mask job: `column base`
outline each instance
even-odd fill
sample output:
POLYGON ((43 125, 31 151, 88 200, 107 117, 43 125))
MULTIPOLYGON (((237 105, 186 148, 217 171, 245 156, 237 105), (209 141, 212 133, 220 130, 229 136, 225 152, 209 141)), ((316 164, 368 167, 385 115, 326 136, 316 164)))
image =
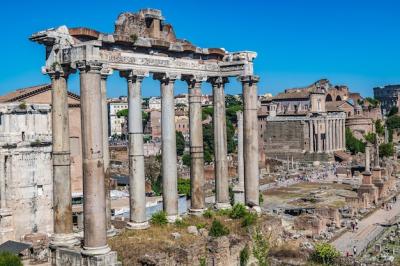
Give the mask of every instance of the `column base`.
POLYGON ((194 209, 190 208, 189 211, 189 215, 197 216, 201 216, 204 212, 206 209, 207 208, 196 209, 192 208, 194 209))
POLYGON ((146 221, 141 223, 137 222, 128 222, 126 226, 127 229, 132 230, 141 230, 148 229, 150 226, 148 221, 146 221))
POLYGON ((178 215, 167 215, 167 219, 169 223, 174 223, 178 220, 182 220, 182 218, 178 215))
POLYGON ((231 204, 229 203, 215 203, 214 207, 219 210, 228 209, 232 208, 231 204))
POLYGON ((53 236, 51 238, 50 247, 55 248, 71 248, 75 246, 79 246, 80 244, 80 242, 78 238, 72 233, 70 234, 53 234, 53 236))
POLYGON ((107 237, 112 237, 116 235, 117 233, 117 232, 114 226, 112 224, 111 226, 107 231, 107 237))
POLYGON ((243 204, 245 203, 245 199, 244 188, 242 187, 238 187, 238 186, 233 188, 234 197, 234 201, 235 205, 237 203, 243 204))
POLYGON ((86 256, 93 256, 104 255, 110 252, 111 250, 108 245, 104 245, 106 246, 96 247, 86 247, 84 246, 81 251, 82 254, 86 256))
POLYGON ((255 206, 251 207, 251 210, 255 212, 255 214, 256 212, 258 216, 261 216, 262 210, 260 206, 255 206))

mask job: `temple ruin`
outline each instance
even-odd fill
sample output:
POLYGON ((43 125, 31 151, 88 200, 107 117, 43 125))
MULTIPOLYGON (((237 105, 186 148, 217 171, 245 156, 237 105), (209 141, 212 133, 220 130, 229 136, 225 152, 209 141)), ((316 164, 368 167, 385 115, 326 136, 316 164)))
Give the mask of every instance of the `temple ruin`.
POLYGON ((52 79, 52 95, 53 146, 54 232, 51 244, 57 252, 55 264, 71 261, 71 252, 63 252, 65 247, 70 248, 78 243, 72 233, 69 126, 68 125, 67 82, 69 76, 79 70, 81 105, 83 165, 84 223, 84 242, 81 253, 76 253, 75 263, 86 260, 97 265, 116 265, 116 255, 107 245, 107 230, 111 231, 110 224, 109 199, 104 179, 109 163, 107 131, 106 96, 107 77, 117 70, 127 82, 129 114, 128 119, 130 182, 130 220, 127 229, 142 229, 149 226, 145 213, 145 186, 141 100, 142 81, 150 75, 160 82, 161 95, 163 204, 170 223, 178 219, 178 209, 176 145, 174 113, 174 85, 177 80, 187 81, 189 96, 190 120, 191 188, 192 193, 190 214, 201 214, 205 207, 201 105, 201 83, 211 82, 214 99, 214 129, 216 193, 215 208, 229 208, 225 103, 224 87, 230 77, 237 77, 243 87, 243 151, 245 204, 259 212, 258 126, 257 121, 257 85, 259 78, 254 75, 253 62, 257 53, 248 51, 231 53, 219 48, 200 48, 185 40, 177 39, 172 25, 165 23, 160 10, 145 9, 135 13, 122 13, 115 22, 115 32, 111 34, 102 33, 89 28, 68 28, 64 26, 35 33, 29 39, 46 47, 46 62, 41 71, 52 79))

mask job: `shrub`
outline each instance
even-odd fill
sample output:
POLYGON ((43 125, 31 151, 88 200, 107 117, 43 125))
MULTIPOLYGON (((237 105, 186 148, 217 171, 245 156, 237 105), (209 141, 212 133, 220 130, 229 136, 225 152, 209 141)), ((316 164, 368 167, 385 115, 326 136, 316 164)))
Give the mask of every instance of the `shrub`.
POLYGON ((248 211, 244 205, 240 203, 238 203, 234 205, 229 214, 229 217, 233 219, 239 219, 245 217, 246 214, 248 214, 248 211))
POLYGON ((168 221, 166 213, 167 212, 161 211, 154 213, 151 218, 151 223, 155 225, 164 225, 168 224, 168 221))
POLYGON ((201 229, 206 228, 207 224, 205 223, 198 223, 197 225, 196 223, 196 227, 198 230, 201 229))
POLYGON ((253 235, 253 244, 254 242, 253 250, 253 254, 257 261, 259 266, 268 266, 268 262, 269 244, 268 239, 265 238, 262 234, 258 228, 253 235))
POLYGON ((314 251, 311 255, 311 260, 317 263, 321 263, 325 265, 332 265, 336 259, 340 256, 340 254, 331 244, 327 243, 318 243, 315 245, 315 249, 314 251))
POLYGON ((182 219, 177 219, 175 222, 175 226, 180 227, 185 227, 189 225, 189 224, 186 220, 182 219))
POLYGON ((257 220, 257 215, 256 213, 252 213, 248 212, 243 218, 242 223, 242 227, 247 227, 253 225, 257 220))
POLYGON ((215 215, 213 211, 209 209, 208 209, 204 211, 203 216, 203 217, 207 218, 211 218, 215 216, 213 215, 215 215))
POLYGON ((240 253, 240 266, 246 266, 250 256, 249 252, 249 248, 247 244, 240 253))
POLYGON ((184 165, 190 167, 191 165, 191 158, 190 154, 186 153, 184 153, 182 157, 183 166, 184 165))
POLYGON ((10 252, 1 252, 0 255, 0 266, 23 266, 23 265, 20 258, 16 255, 10 252))
POLYGON ((180 194, 184 194, 186 196, 190 196, 190 179, 188 179, 178 178, 178 193, 180 194))
POLYGON ((384 143, 379 146, 379 153, 380 157, 388 157, 393 156, 394 152, 394 148, 393 143, 384 143))
POLYGON ((25 102, 21 102, 19 105, 19 109, 23 110, 27 109, 27 104, 25 102))
POLYGON ((231 209, 219 209, 217 212, 218 215, 221 216, 229 216, 231 212, 231 209))
POLYGON ((212 223, 210 230, 209 235, 213 237, 219 237, 224 236, 229 234, 229 229, 225 226, 219 221, 214 219, 214 220, 212 223))
POLYGON ((206 258, 203 257, 199 259, 200 266, 206 266, 206 258))

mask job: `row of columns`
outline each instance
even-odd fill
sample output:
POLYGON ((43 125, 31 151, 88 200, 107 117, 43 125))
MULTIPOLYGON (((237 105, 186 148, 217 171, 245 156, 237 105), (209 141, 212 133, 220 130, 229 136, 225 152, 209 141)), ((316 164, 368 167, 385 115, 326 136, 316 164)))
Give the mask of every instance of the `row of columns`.
MULTIPOLYGON (((106 98, 106 78, 113 72, 98 62, 83 61, 77 64, 80 74, 81 116, 82 122, 82 135, 84 214, 84 239, 83 254, 94 255, 104 254, 110 251, 106 240, 107 234, 112 228, 110 219, 111 215, 110 199, 107 181, 109 162, 106 98)), ((70 246, 76 244, 76 240, 72 237, 72 220, 68 113, 67 90, 67 71, 59 69, 49 73, 53 84, 52 96, 54 194, 54 235, 52 243, 56 246, 70 246)), ((143 229, 149 226, 146 216, 145 183, 145 171, 143 145, 143 132, 141 102, 141 91, 142 81, 149 73, 133 70, 119 72, 127 80, 128 94, 128 126, 129 142, 128 146, 130 194, 130 217, 127 229, 143 229)), ((168 73, 156 73, 153 78, 160 81, 162 104, 162 151, 163 207, 170 222, 176 221, 178 216, 177 168, 174 97, 174 84, 177 79, 181 79, 181 75, 168 73)), ((259 210, 258 130, 257 121, 257 87, 258 77, 246 76, 239 79, 242 83, 244 107, 243 112, 244 121, 243 144, 245 203, 259 210)), ((189 76, 182 78, 188 83, 190 118, 191 187, 191 213, 197 214, 205 210, 203 140, 201 98, 201 85, 207 78, 202 76, 189 76)), ((212 84, 214 100, 214 133, 216 200, 215 207, 220 208, 230 208, 228 173, 225 104, 224 86, 229 80, 224 77, 212 77, 207 80, 212 84)))
POLYGON ((345 150, 345 120, 336 118, 325 118, 323 119, 310 119, 308 124, 309 130, 309 149, 311 153, 327 153, 339 150, 345 150), (323 137, 323 132, 325 132, 325 137, 323 137))

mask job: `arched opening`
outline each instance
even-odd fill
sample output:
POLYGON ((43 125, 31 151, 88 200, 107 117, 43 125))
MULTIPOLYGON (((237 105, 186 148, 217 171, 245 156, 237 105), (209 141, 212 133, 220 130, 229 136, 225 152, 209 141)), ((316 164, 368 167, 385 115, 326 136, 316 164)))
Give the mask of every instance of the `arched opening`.
POLYGON ((339 94, 336 98, 336 101, 341 101, 342 99, 339 94))
POLYGON ((332 97, 329 93, 326 97, 326 102, 331 102, 332 101, 332 97))

